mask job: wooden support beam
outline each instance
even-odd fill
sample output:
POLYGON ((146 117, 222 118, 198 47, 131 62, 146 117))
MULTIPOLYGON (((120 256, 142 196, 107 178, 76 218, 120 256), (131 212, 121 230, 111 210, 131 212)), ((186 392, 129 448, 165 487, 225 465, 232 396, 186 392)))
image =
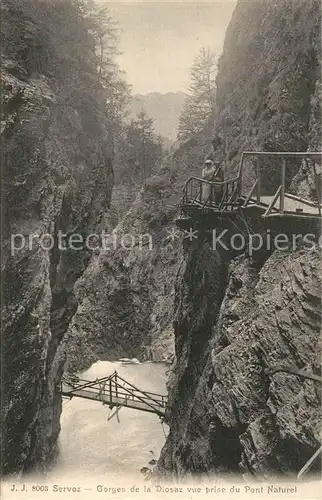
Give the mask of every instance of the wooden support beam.
POLYGON ((256 162, 256 176, 257 180, 256 191, 256 197, 257 203, 260 203, 261 189, 261 174, 259 162, 259 160, 257 157, 256 162))
POLYGON ((218 205, 218 209, 221 210, 227 200, 228 188, 228 184, 225 184, 224 189, 222 192, 222 196, 220 201, 218 205))
POLYGON ((242 153, 239 164, 239 166, 237 174, 237 178, 240 179, 241 179, 243 167, 244 159, 244 153, 242 153))
POLYGON ((284 212, 284 204, 285 186, 285 182, 286 164, 286 160, 284 157, 282 161, 281 180, 280 201, 280 204, 279 211, 282 215, 284 212))
POLYGON ((322 179, 322 175, 317 173, 316 168, 316 164, 315 162, 313 163, 314 177, 316 191, 316 195, 318 203, 319 216, 321 216, 321 190, 322 186, 321 185, 322 179))
POLYGON ((322 452, 322 446, 320 446, 320 447, 306 463, 299 472, 297 476, 298 480, 299 479, 302 477, 309 471, 316 460, 322 452))
POLYGON ((265 213, 264 212, 263 217, 270 215, 271 211, 272 211, 277 200, 280 196, 281 191, 282 187, 281 185, 280 185, 274 196, 274 197, 271 202, 265 213))
POLYGON ((264 371, 268 375, 272 375, 276 373, 282 372, 287 373, 298 376, 298 377, 315 381, 321 383, 322 383, 322 377, 318 375, 301 370, 296 369, 298 368, 289 367, 277 366, 279 367, 270 368, 264 371))
POLYGON ((227 206, 228 205, 232 204, 233 201, 235 201, 237 193, 238 188, 238 184, 237 181, 234 187, 230 197, 229 198, 227 202, 227 206))
POLYGON ((316 152, 312 151, 300 152, 294 151, 296 152, 284 152, 274 151, 276 152, 268 151, 245 151, 241 154, 248 157, 251 156, 264 156, 275 157, 273 156, 289 158, 290 157, 300 157, 305 158, 307 157, 316 158, 318 162, 318 160, 321 160, 322 154, 322 152, 316 152))
MULTIPOLYGON (((317 209, 317 212, 319 212, 319 204, 310 200, 307 200, 300 197, 296 195, 294 195, 290 193, 285 193, 284 197, 287 198, 300 202, 303 204, 317 209)), ((320 208, 321 210, 321 206, 320 204, 320 208)))
POLYGON ((245 203, 244 201, 243 207, 246 207, 248 204, 256 188, 258 183, 258 179, 256 179, 249 193, 246 198, 245 203))
POLYGON ((120 405, 117 405, 115 408, 114 412, 112 411, 113 412, 109 415, 108 420, 109 422, 115 415, 117 418, 118 423, 120 423, 119 413, 120 409, 124 406, 120 405))

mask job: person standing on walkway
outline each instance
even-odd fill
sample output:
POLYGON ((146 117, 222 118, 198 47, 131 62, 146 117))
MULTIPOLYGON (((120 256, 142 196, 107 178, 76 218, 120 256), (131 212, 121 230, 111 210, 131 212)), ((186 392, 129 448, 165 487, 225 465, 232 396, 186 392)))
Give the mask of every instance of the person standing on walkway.
MULTIPOLYGON (((215 172, 215 168, 212 160, 210 159, 206 159, 203 166, 202 173, 202 178, 207 181, 211 182, 213 179, 215 172)), ((207 182, 202 184, 202 202, 205 203, 211 203, 212 188, 211 184, 207 182)))
MULTIPOLYGON (((210 182, 217 183, 224 181, 224 173, 219 161, 209 157, 205 160, 202 172, 202 178, 210 182)), ((214 203, 219 206, 223 193, 223 187, 219 185, 212 185, 208 183, 203 183, 202 190, 202 203, 214 203)))

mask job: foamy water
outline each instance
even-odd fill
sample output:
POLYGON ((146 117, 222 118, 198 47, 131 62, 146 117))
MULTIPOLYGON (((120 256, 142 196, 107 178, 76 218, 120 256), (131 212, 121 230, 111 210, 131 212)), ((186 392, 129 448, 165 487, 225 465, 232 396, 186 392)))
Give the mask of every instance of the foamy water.
MULTIPOLYGON (((194 480, 183 484, 159 484, 146 481, 140 471, 141 467, 151 467, 148 462, 158 458, 168 430, 166 424, 163 429, 157 415, 124 408, 119 411, 119 423, 115 415, 111 421, 107 420, 111 411, 108 407, 96 402, 75 398, 70 401, 64 400, 61 421, 61 433, 59 439, 59 453, 55 466, 45 479, 35 478, 25 478, 20 481, 7 481, 2 488, 2 498, 20 500, 62 500, 95 498, 104 500, 116 498, 124 500, 168 500, 176 498, 187 500, 222 499, 242 500, 246 499, 277 500, 301 499, 311 500, 321 498, 321 484, 315 480, 284 482, 278 480, 267 483, 250 482, 239 477, 228 482, 221 479, 208 477, 198 481, 194 480), (280 488, 289 488, 289 491, 281 491, 280 488), (277 490, 272 492, 272 486, 277 490)), ((164 365, 151 363, 127 365, 120 363, 98 362, 80 376, 89 380, 104 377, 117 370, 120 375, 141 389, 166 395, 166 369, 164 365)))
MULTIPOLYGON (((151 467, 148 462, 152 459, 157 459, 165 440, 166 425, 162 425, 157 415, 131 409, 123 408, 108 422, 108 418, 112 411, 101 403, 77 398, 63 401, 63 410, 61 420, 61 431, 58 444, 59 448, 59 454, 57 462, 52 472, 53 475, 78 474, 89 478, 95 475, 104 476, 111 476, 116 480, 125 476, 141 478, 141 467, 151 467)), ((90 380, 107 376, 116 370, 122 377, 142 390, 166 394, 166 367, 161 364, 149 363, 125 365, 120 362, 97 362, 87 371, 81 374, 82 378, 90 380)))

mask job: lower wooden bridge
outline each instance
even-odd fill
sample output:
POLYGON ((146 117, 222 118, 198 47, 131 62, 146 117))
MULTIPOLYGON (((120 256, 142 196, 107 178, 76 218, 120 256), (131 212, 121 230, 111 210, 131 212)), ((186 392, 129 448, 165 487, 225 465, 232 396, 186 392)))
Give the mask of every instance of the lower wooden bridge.
POLYGON ((100 402, 105 405, 108 405, 110 409, 125 407, 156 414, 160 417, 164 419, 167 400, 167 396, 141 390, 121 377, 115 370, 112 374, 106 377, 90 381, 81 379, 74 375, 63 375, 61 383, 61 394, 63 397, 70 398, 76 397, 100 402))

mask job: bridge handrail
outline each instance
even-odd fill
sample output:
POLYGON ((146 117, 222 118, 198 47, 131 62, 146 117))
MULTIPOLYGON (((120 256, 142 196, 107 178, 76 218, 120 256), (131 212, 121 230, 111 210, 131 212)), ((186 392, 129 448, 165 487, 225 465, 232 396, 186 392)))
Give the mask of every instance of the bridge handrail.
POLYGON ((81 397, 81 394, 76 394, 82 391, 88 394, 95 395, 95 399, 105 397, 113 404, 112 398, 117 398, 124 401, 124 406, 129 406, 129 402, 137 403, 139 402, 153 410, 153 412, 163 415, 160 409, 164 410, 167 400, 166 396, 150 392, 143 391, 123 378, 118 375, 117 371, 115 371, 110 375, 103 378, 89 381, 87 380, 76 378, 77 383, 70 380, 69 381, 67 376, 62 376, 61 387, 61 393, 70 397, 77 396, 77 395, 81 397), (68 388, 68 390, 64 390, 64 383, 68 388), (119 380, 124 384, 120 384, 119 380), (109 382, 108 386, 105 385, 109 382))
MULTIPOLYGON (((183 207, 186 203, 199 201, 201 204, 201 211, 208 205, 213 206, 213 192, 211 187, 206 200, 203 199, 203 193, 202 186, 204 185, 220 187, 223 193, 222 198, 218 206, 219 210, 232 208, 238 204, 238 198, 240 194, 241 188, 242 175, 244 167, 244 161, 246 158, 255 157, 256 165, 257 184, 253 186, 252 190, 247 199, 249 201, 256 187, 256 199, 260 202, 261 191, 261 187, 259 161, 261 157, 281 158, 283 163, 281 167, 281 186, 279 194, 272 205, 269 211, 273 209, 278 198, 280 198, 279 213, 284 215, 284 201, 285 197, 292 198, 285 191, 285 175, 287 158, 310 158, 317 161, 313 164, 314 175, 318 201, 312 204, 313 208, 317 207, 320 217, 322 212, 321 205, 321 199, 318 188, 318 175, 316 169, 316 163, 322 164, 322 152, 316 151, 287 151, 283 152, 277 151, 243 151, 240 157, 238 170, 236 175, 222 181, 213 180, 213 181, 193 176, 189 177, 182 188, 182 196, 180 200, 180 206, 183 207), (232 192, 230 192, 229 186, 233 186, 232 192)), ((306 199, 302 202, 309 205, 306 199)), ((244 207, 248 204, 244 202, 244 207)))
POLYGON ((134 389, 144 395, 149 399, 156 402, 158 405, 159 403, 148 395, 150 394, 145 391, 143 391, 127 381, 117 374, 118 379, 120 379, 121 380, 134 389))
POLYGON ((299 152, 293 151, 295 152, 290 152, 264 151, 244 151, 243 150, 242 155, 247 156, 256 156, 254 155, 263 156, 274 156, 287 157, 296 156, 300 157, 315 156, 322 156, 322 152, 315 151, 299 152))
MULTIPOLYGON (((77 379, 81 382, 86 382, 83 385, 74 387, 75 390, 81 390, 84 388, 90 387, 98 383, 98 382, 102 383, 103 382, 108 381, 114 376, 116 372, 115 371, 112 375, 105 377, 101 379, 97 379, 93 381, 88 381, 84 379, 77 379)), ((66 382, 64 382, 72 387, 73 387, 66 377, 62 376, 61 382, 63 383, 66 379, 66 382)))
POLYGON ((138 399, 141 401, 146 403, 150 401, 154 401, 157 406, 165 406, 166 402, 166 395, 157 395, 156 393, 157 398, 153 399, 147 396, 139 396, 141 395, 136 393, 142 391, 134 391, 127 389, 119 385, 115 388, 109 389, 105 388, 101 390, 98 387, 88 386, 84 388, 83 386, 79 388, 77 387, 70 391, 63 391, 64 394, 71 394, 76 393, 79 391, 84 391, 91 394, 100 394, 105 396, 109 396, 111 394, 122 398, 126 398, 130 395, 133 400, 138 399))
POLYGON ((201 183, 212 185, 218 185, 222 186, 228 184, 230 184, 239 180, 239 177, 237 176, 234 177, 223 181, 210 181, 206 179, 200 178, 193 176, 191 176, 186 182, 183 188, 182 189, 184 192, 190 181, 195 180, 201 183))
POLYGON ((285 198, 293 199, 293 200, 301 202, 304 204, 305 204, 314 208, 318 208, 319 204, 319 201, 311 200, 304 199, 296 195, 294 195, 291 193, 286 193, 284 194, 285 198))
POLYGON ((166 404, 166 400, 165 396, 154 393, 149 393, 141 390, 118 375, 117 371, 114 371, 111 375, 103 378, 90 381, 79 379, 77 380, 81 382, 86 382, 75 386, 71 385, 67 377, 62 377, 62 384, 61 393, 69 395, 76 395, 78 391, 84 391, 88 393, 97 395, 101 398, 102 394, 111 400, 114 397, 118 397, 125 400, 127 406, 128 397, 131 396, 133 402, 138 401, 151 408, 155 412, 159 413, 158 407, 164 409, 166 404), (63 382, 71 387, 71 390, 67 391, 63 391, 63 382), (129 387, 120 384, 118 380, 120 380, 129 387), (107 389, 105 383, 109 381, 110 383, 107 389), (101 384, 104 382, 103 388, 96 386, 101 384), (114 382, 114 388, 111 383, 111 382, 114 382))
POLYGON ((234 197, 237 197, 238 193, 238 188, 240 180, 238 176, 232 177, 223 181, 212 181, 194 176, 191 176, 186 182, 183 188, 183 194, 180 201, 180 205, 182 206, 189 200, 195 200, 200 197, 200 202, 203 201, 202 210, 206 205, 212 197, 213 193, 211 189, 206 200, 201 200, 202 196, 201 192, 201 185, 207 185, 213 187, 217 187, 221 188, 223 194, 222 199, 220 205, 224 205, 227 206, 232 205, 232 201, 234 197), (189 185, 193 186, 194 181, 200 186, 198 198, 192 196, 192 190, 189 198, 189 185), (232 193, 229 193, 229 186, 233 187, 232 193))
POLYGON ((244 157, 255 156, 262 156, 291 157, 295 156, 296 157, 300 157, 304 158, 308 156, 318 157, 322 158, 322 152, 306 151, 308 152, 282 152, 270 151, 272 152, 266 151, 243 151, 241 155, 239 167, 238 172, 236 176, 224 181, 209 181, 205 179, 199 178, 195 176, 192 176, 187 180, 182 189, 184 191, 186 188, 188 183, 193 179, 204 183, 213 184, 223 184, 233 182, 241 179, 241 173, 243 162, 244 157))
MULTIPOLYGON (((113 374, 107 377, 100 379, 93 380, 89 381, 85 379, 78 379, 79 382, 83 382, 85 384, 74 386, 72 386, 68 380, 64 377, 62 377, 62 382, 66 382, 65 383, 73 388, 73 390, 81 390, 84 388, 91 388, 95 390, 97 389, 94 386, 98 383, 103 383, 101 382, 109 381, 115 375, 113 372, 113 374)), ((141 391, 140 389, 136 389, 141 393, 145 392, 144 393, 148 395, 149 399, 154 399, 149 396, 154 396, 164 398, 166 398, 166 395, 161 395, 157 393, 146 391, 141 391)), ((119 376, 118 374, 118 378, 122 378, 119 376)))
POLYGON ((288 152, 266 151, 243 151, 241 155, 239 165, 237 177, 241 178, 242 171, 244 158, 254 156, 261 157, 265 156, 286 158, 295 157, 304 158, 309 156, 322 158, 322 152, 311 151, 303 152, 288 152))
MULTIPOLYGON (((151 408, 155 411, 158 409, 146 400, 150 398, 144 398, 140 396, 136 395, 135 397, 142 402, 151 408)), ((124 387, 122 388, 130 394, 134 393, 131 390, 124 387)), ((157 405, 158 406, 162 406, 156 400, 155 402, 157 405)))
POLYGON ((243 157, 250 156, 269 156, 290 157, 294 156, 301 157, 305 157, 309 156, 318 157, 322 157, 322 152, 316 152, 312 151, 304 152, 281 152, 271 151, 273 152, 265 151, 243 151, 241 155, 241 159, 238 174, 234 177, 230 179, 221 182, 217 181, 208 181, 205 179, 199 178, 195 176, 191 176, 186 182, 183 188, 183 191, 187 184, 193 179, 206 183, 210 184, 214 182, 217 184, 227 183, 235 181, 240 179, 241 166, 243 157))
POLYGON ((153 399, 143 396, 138 396, 140 395, 133 393, 135 392, 128 392, 130 391, 125 389, 124 391, 123 391, 118 388, 117 389, 113 389, 110 391, 104 391, 104 394, 108 395, 111 394, 121 398, 129 398, 130 395, 133 401, 134 400, 139 399, 142 403, 143 401, 146 403, 150 401, 155 401, 156 406, 165 406, 166 400, 164 396, 160 395, 160 399, 151 400, 153 399))

